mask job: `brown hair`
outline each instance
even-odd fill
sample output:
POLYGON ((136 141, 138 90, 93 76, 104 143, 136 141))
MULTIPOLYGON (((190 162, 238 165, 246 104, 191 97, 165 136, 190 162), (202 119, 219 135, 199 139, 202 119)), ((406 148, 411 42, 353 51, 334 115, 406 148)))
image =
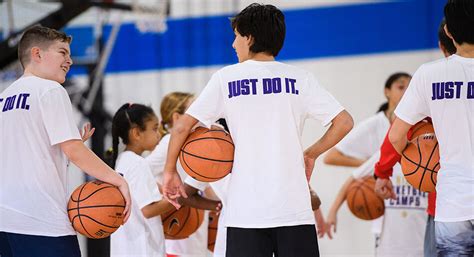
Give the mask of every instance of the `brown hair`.
POLYGON ((71 43, 72 37, 67 35, 63 32, 58 31, 56 30, 38 25, 32 27, 25 31, 20 40, 18 47, 18 57, 23 68, 30 62, 30 52, 32 47, 39 47, 42 49, 47 49, 50 45, 56 41, 71 43))
POLYGON ((173 92, 166 95, 163 99, 160 106, 160 113, 162 118, 159 129, 160 133, 162 136, 169 133, 168 128, 173 126, 172 121, 172 117, 174 113, 184 114, 186 110, 186 104, 194 95, 189 93, 181 92, 173 92))

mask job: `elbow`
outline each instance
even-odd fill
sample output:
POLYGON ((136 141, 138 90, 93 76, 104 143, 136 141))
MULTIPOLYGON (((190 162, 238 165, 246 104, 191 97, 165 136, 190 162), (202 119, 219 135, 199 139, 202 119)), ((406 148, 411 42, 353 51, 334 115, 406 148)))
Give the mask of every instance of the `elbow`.
POLYGON ((388 137, 388 138, 390 142, 393 146, 397 145, 398 142, 399 144, 400 139, 396 134, 391 131, 393 130, 390 130, 388 137))
POLYGON ((172 133, 175 134, 189 134, 189 131, 190 133, 192 127, 185 123, 180 120, 179 119, 173 127, 173 129, 172 133))
POLYGON ((354 122, 352 116, 346 111, 344 111, 344 118, 342 122, 341 126, 345 133, 346 134, 347 134, 352 130, 354 126, 354 122))
POLYGON ((142 214, 146 219, 149 219, 155 216, 145 207, 146 208, 142 208, 141 210, 142 214))
POLYGON ((82 141, 80 140, 70 140, 62 143, 60 143, 60 147, 63 153, 66 155, 68 159, 74 163, 75 163, 79 151, 81 146, 85 147, 82 141))

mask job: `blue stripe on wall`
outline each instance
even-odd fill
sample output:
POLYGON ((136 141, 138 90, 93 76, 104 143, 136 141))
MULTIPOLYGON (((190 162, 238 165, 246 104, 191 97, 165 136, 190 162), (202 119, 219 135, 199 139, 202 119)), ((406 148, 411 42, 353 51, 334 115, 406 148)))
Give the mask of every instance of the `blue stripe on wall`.
MULTIPOLYGON (((428 49, 437 47, 437 28, 442 17, 445 0, 412 0, 414 1, 391 2, 295 10, 285 11, 287 27, 287 34, 284 46, 277 60, 288 60, 342 56, 389 52, 428 49)), ((122 25, 106 71, 110 73, 190 67, 229 64, 237 61, 232 45, 233 35, 227 15, 208 17, 168 20, 168 29, 164 34, 148 33, 141 34, 132 23, 122 25)), ((66 33, 73 34, 72 52, 79 56, 85 56, 93 40, 91 27, 66 28, 66 33)), ((111 30, 111 26, 105 26, 103 37, 107 38, 111 30)), ((84 73, 83 71, 71 70, 72 74, 84 73)))

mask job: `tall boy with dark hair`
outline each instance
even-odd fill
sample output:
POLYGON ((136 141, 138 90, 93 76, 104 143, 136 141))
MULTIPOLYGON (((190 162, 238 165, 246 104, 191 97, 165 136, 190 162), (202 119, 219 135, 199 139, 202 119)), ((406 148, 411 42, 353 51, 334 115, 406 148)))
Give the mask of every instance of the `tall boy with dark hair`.
POLYGON ((319 252, 308 183, 316 158, 333 146, 349 132, 353 125, 352 118, 343 108, 316 80, 310 73, 301 69, 275 61, 284 41, 286 30, 283 12, 271 5, 251 4, 232 19, 235 38, 232 46, 236 51, 239 63, 222 68, 214 74, 201 94, 175 126, 171 138, 165 170, 163 192, 164 196, 178 206, 175 198, 185 194, 180 177, 176 171, 176 161, 180 149, 193 126, 199 121, 209 127, 218 118, 226 118, 235 146, 233 169, 226 201, 225 225, 227 226, 227 257, 266 257, 277 256, 294 257, 319 256, 319 252), (305 118, 312 118, 320 121, 324 125, 332 124, 323 136, 314 144, 304 151, 301 139, 305 118))
POLYGON ((456 54, 421 66, 415 74, 408 89, 404 95, 395 112, 397 117, 389 133, 389 138, 397 152, 401 153, 407 144, 407 133, 411 126, 427 116, 431 117, 439 144, 440 154, 440 169, 438 173, 435 221, 435 231, 438 256, 474 256, 474 104, 474 0, 448 0, 444 10, 446 21, 445 32, 452 39, 456 50, 456 54))
POLYGON ((130 197, 128 186, 124 179, 109 167, 84 145, 73 117, 71 104, 66 90, 61 86, 72 63, 70 56, 70 47, 71 37, 50 28, 36 26, 27 30, 21 38, 18 49, 19 59, 24 69, 24 74, 0 94, 0 256, 5 257, 17 256, 40 257, 77 257, 81 256, 75 231, 72 227, 67 214, 67 165, 68 159, 88 174, 118 187, 126 199, 125 220, 129 217, 130 197))

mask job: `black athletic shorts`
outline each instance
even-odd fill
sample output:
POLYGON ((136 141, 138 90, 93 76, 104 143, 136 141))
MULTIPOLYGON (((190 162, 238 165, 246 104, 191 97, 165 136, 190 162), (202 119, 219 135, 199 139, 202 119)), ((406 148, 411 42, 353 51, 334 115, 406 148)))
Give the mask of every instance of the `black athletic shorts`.
POLYGON ((81 257, 77 236, 66 236, 54 237, 44 236, 28 235, 4 232, 0 232, 0 256, 3 257, 73 257, 81 257))
POLYGON ((268 228, 262 228, 256 229, 227 227, 227 236, 226 257, 310 257, 319 257, 319 251, 315 225, 300 225, 295 226, 268 228))

